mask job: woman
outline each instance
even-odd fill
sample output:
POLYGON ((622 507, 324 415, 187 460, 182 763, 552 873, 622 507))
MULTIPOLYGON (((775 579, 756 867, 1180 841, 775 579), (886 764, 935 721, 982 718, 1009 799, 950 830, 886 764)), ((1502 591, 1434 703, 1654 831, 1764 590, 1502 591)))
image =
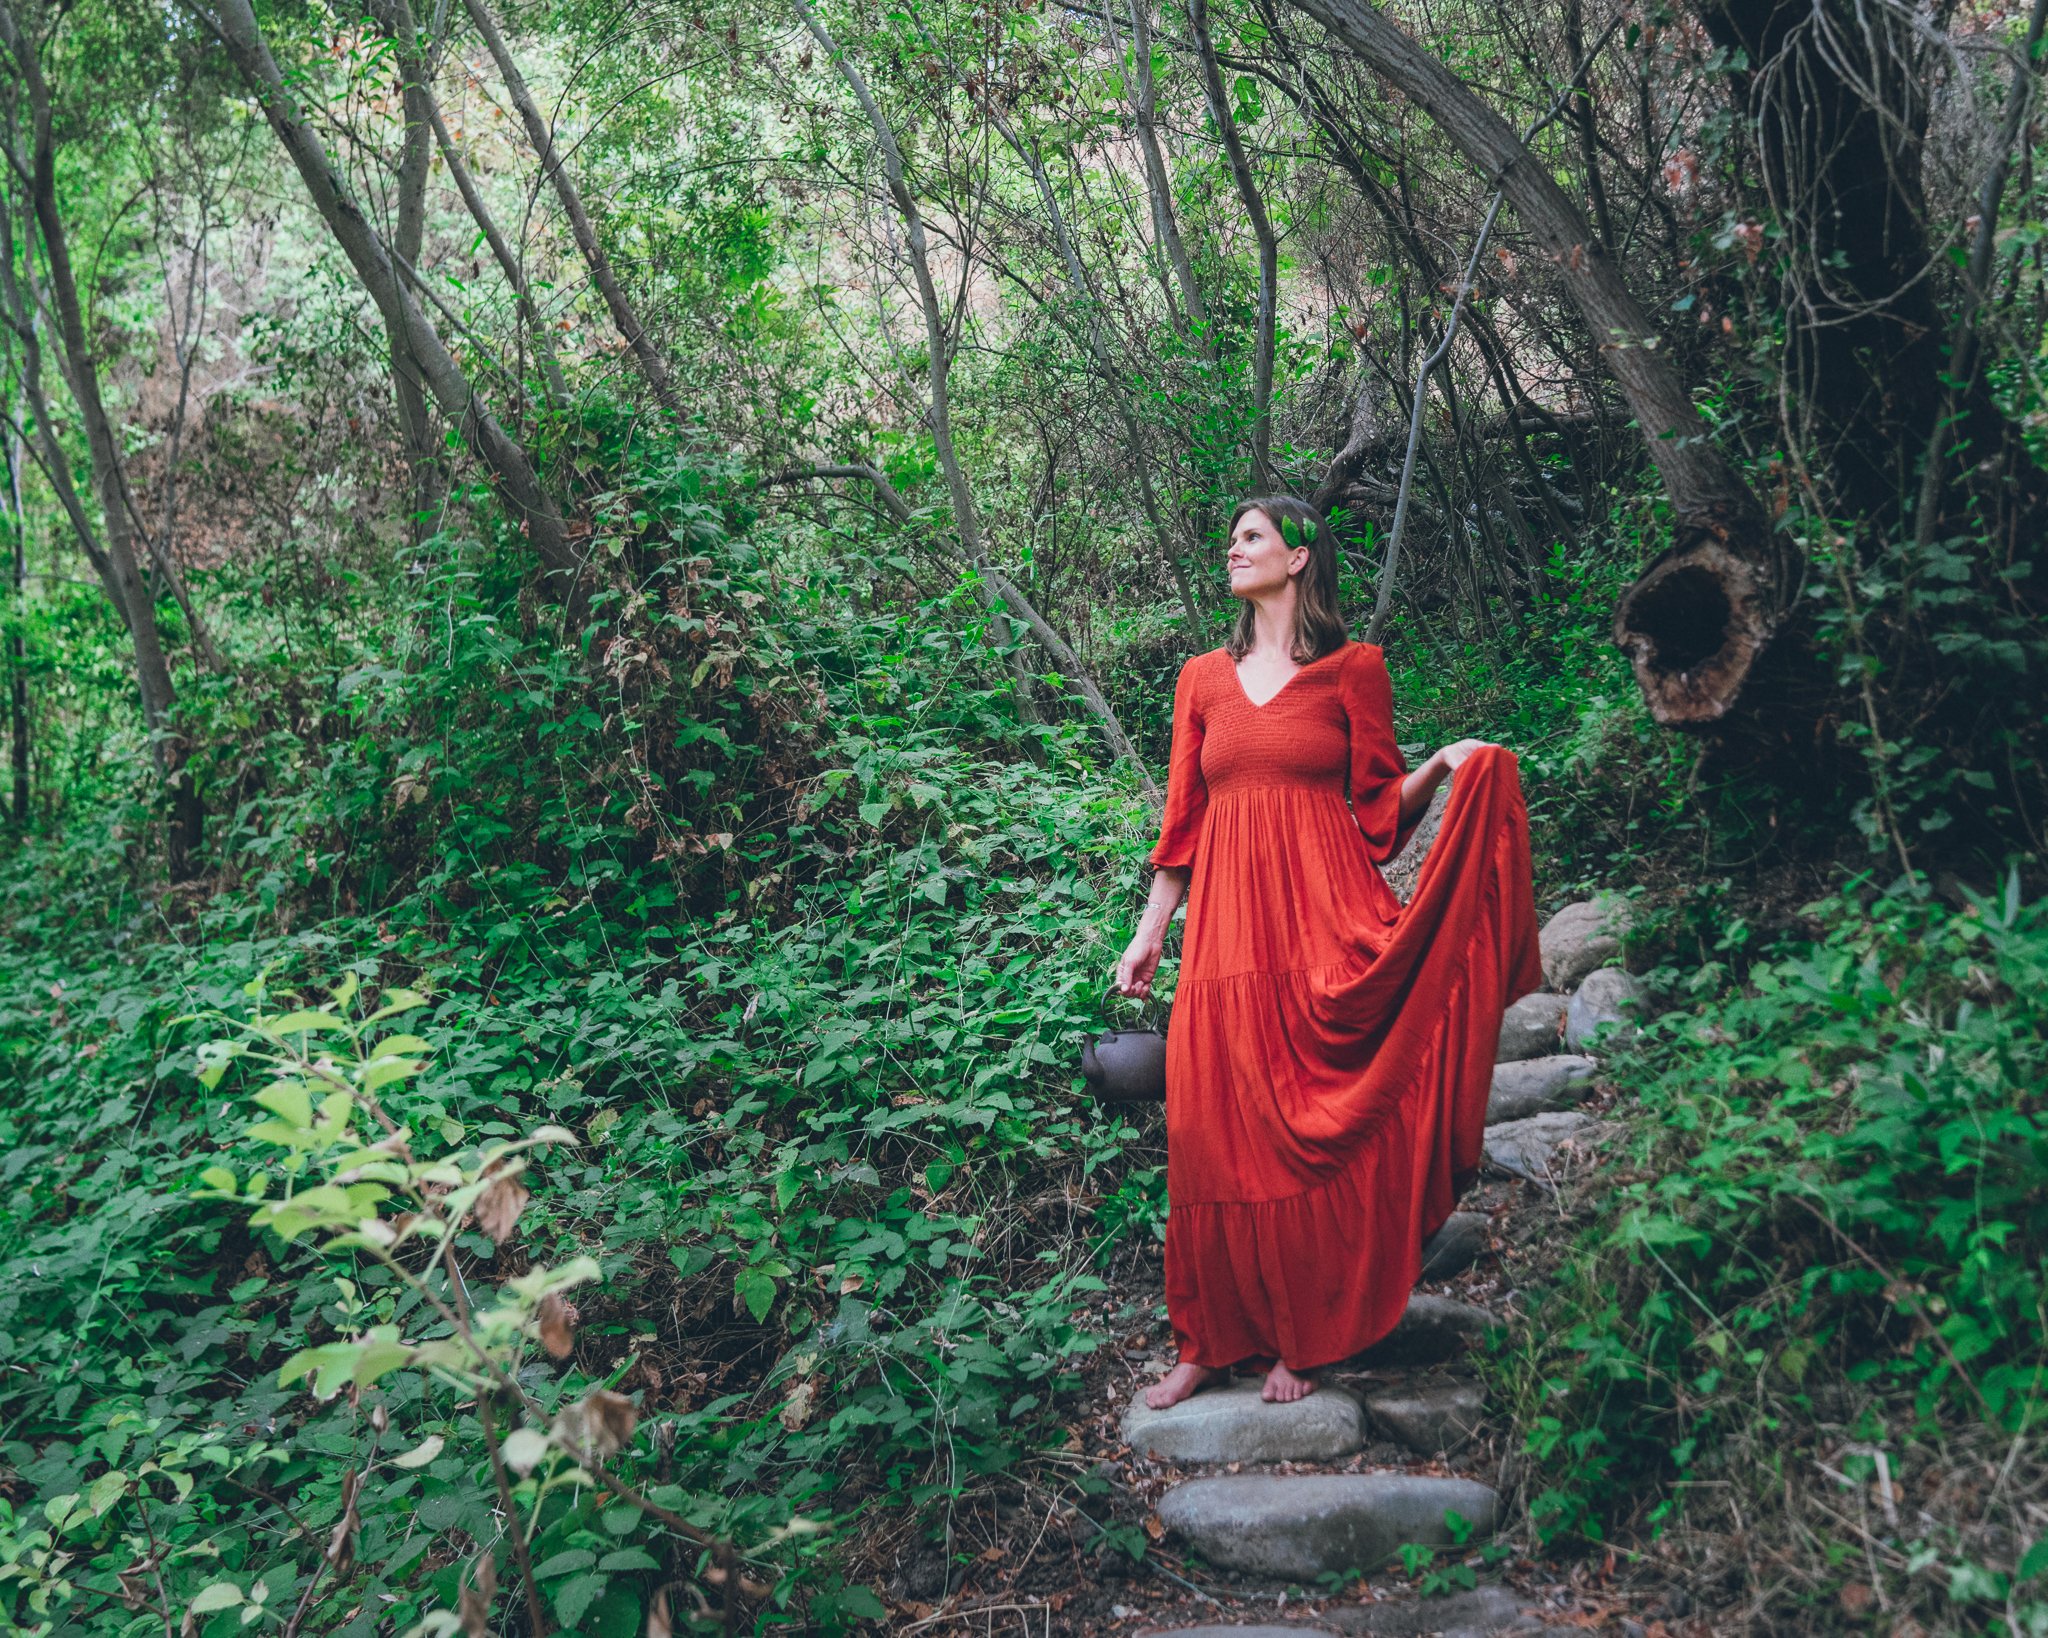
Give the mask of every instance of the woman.
POLYGON ((1228 643, 1185 662, 1176 681, 1168 790, 1149 901, 1115 975, 1121 994, 1149 996, 1171 915, 1187 895, 1184 949, 1167 1045, 1168 1215, 1165 1286, 1180 1362, 1146 1397, 1161 1409, 1245 1364, 1268 1370, 1263 1398, 1293 1401, 1314 1390, 1316 1370, 1362 1351, 1394 1327, 1421 1268, 1421 1251, 1476 1172, 1502 1010, 1540 983, 1526 820, 1514 756, 1497 746, 1462 739, 1409 772, 1393 738, 1391 688, 1381 649, 1349 640, 1338 608, 1335 552, 1327 524, 1301 500, 1263 497, 1238 506, 1229 530, 1229 589, 1244 604, 1228 643), (1381 876, 1447 776, 1454 791, 1410 902, 1403 906, 1381 876))

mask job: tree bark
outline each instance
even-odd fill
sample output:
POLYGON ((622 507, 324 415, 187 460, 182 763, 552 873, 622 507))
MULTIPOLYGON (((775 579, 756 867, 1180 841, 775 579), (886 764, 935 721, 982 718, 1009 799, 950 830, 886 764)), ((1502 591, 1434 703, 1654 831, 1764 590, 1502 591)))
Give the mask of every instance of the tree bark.
POLYGON ((12 779, 12 818, 17 828, 25 831, 30 820, 31 729, 24 635, 20 624, 26 613, 27 558, 25 513, 22 502, 20 467, 23 452, 19 436, 11 424, 4 434, 12 544, 13 629, 9 640, 10 686, 10 755, 12 779))
POLYGON ((1150 790, 1153 780, 1102 692, 1076 654, 1017 587, 988 560, 978 513, 953 441, 949 400, 951 351, 932 273, 922 213, 908 184, 901 153, 894 132, 857 67, 846 57, 807 0, 792 1, 820 49, 834 62, 870 124, 882 156, 886 185, 904 223, 912 270, 925 323, 928 353, 929 419, 938 463, 946 481, 963 556, 1007 612, 1022 621, 1077 687, 1100 726, 1115 759, 1130 759, 1150 790))
POLYGON ((1251 456, 1256 487, 1265 492, 1275 488, 1271 455, 1271 411, 1277 319, 1277 237, 1241 140, 1209 28, 1207 0, 1190 0, 1189 16, 1210 113, 1217 127, 1230 173, 1257 242, 1259 281, 1253 345, 1253 417, 1251 427, 1251 456))
POLYGON ((544 564, 573 592, 583 564, 568 543, 560 512, 541 484, 523 449, 505 432, 406 287, 388 251, 330 161, 319 139, 306 121, 258 27, 249 0, 218 0, 218 14, 208 19, 255 92, 270 125, 298 171, 314 205, 350 261, 391 335, 403 338, 402 355, 417 364, 423 384, 497 480, 500 493, 544 564))
POLYGON ((1179 230, 1173 203, 1171 181, 1158 136, 1149 8, 1151 0, 1129 0, 1133 26, 1136 93, 1133 99, 1134 117, 1147 180, 1147 189, 1156 238, 1178 283, 1193 341, 1201 357, 1212 362, 1215 357, 1215 339, 1210 315, 1179 230))
POLYGON ((466 8, 498 70, 568 220, 573 235, 619 333, 630 349, 642 374, 665 409, 679 415, 682 408, 663 359, 647 337, 635 311, 617 279, 562 157, 558 154, 551 128, 539 109, 484 0, 465 0, 466 8))
POLYGON ((475 225, 488 244, 514 296, 516 307, 526 328, 549 395, 557 405, 568 402, 568 388, 520 260, 506 240, 450 134, 430 87, 426 105, 437 145, 453 181, 475 225))
POLYGON ((1660 349, 1662 340, 1597 242, 1579 209, 1503 119, 1437 59, 1365 0, 1292 0, 1423 108, 1488 181, 1502 190, 1536 244, 1559 268, 1564 289, 1595 339, 1604 365, 1627 401, 1672 507, 1675 542, 1651 561, 1620 600, 1613 629, 1655 719, 1669 727, 1702 727, 1725 718, 1786 616, 1798 561, 1790 544, 1772 530, 1762 507, 1712 441, 1683 380, 1660 349))
MULTIPOLYGON (((372 14, 391 43, 399 77, 404 128, 394 182, 396 198, 391 243, 401 267, 418 268, 424 243, 427 186, 434 138, 431 115, 432 57, 437 44, 424 36, 406 0, 371 0, 372 14)), ((431 532, 430 520, 440 509, 447 484, 418 362, 405 352, 402 331, 388 336, 394 396, 413 482, 412 525, 415 540, 431 532)))
MULTIPOLYGON (((50 93, 36 46, 21 33, 11 5, 0 0, 0 39, 15 60, 29 102, 31 149, 26 168, 32 211, 40 237, 71 390, 85 428, 104 535, 97 553, 87 553, 129 629, 139 693, 155 766, 171 808, 167 837, 167 862, 172 879, 184 878, 202 838, 203 813, 174 722, 175 691, 151 596, 145 584, 138 559, 118 441, 104 402, 69 254, 68 234, 56 200, 50 93)), ((38 426, 47 428, 46 405, 38 407, 38 426)))

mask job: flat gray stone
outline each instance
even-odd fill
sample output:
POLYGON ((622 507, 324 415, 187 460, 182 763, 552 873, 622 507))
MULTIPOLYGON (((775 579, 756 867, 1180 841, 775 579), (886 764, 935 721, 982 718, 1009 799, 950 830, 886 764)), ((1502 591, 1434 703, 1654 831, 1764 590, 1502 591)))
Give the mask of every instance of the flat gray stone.
POLYGON ((1431 1283, 1449 1278, 1470 1266, 1485 1249, 1490 1220, 1484 1214, 1454 1211, 1424 1246, 1422 1270, 1418 1278, 1421 1283, 1431 1283))
POLYGON ((1462 1354, 1470 1344, 1500 1324, 1487 1310, 1451 1298, 1420 1293, 1410 1295, 1402 1318, 1386 1337, 1356 1358, 1358 1368, 1376 1369, 1441 1363, 1462 1354))
POLYGON ((1524 1606, 1509 1590, 1494 1585, 1423 1600, 1345 1606, 1327 1611, 1321 1619, 1341 1633, 1362 1638, 1422 1638, 1441 1633, 1493 1634, 1514 1628, 1523 1616, 1524 1606))
POLYGON ((1471 1480, 1392 1473, 1323 1475, 1237 1475, 1197 1479, 1172 1488, 1161 1499, 1156 1510, 1163 1525, 1219 1567, 1304 1582, 1326 1572, 1369 1571, 1393 1558, 1401 1544, 1454 1545, 1444 1514, 1453 1510, 1474 1525, 1473 1540, 1493 1534, 1501 1505, 1493 1489, 1471 1480))
POLYGON ((1374 1421, 1399 1442, 1422 1455, 1453 1454, 1468 1444, 1481 1425, 1484 1415, 1484 1397, 1481 1388, 1466 1382, 1440 1382, 1408 1390, 1369 1395, 1364 1402, 1374 1421))
POLYGON ((1331 1460, 1357 1451, 1363 1442, 1363 1415, 1359 1399, 1342 1389, 1326 1386, 1292 1403, 1263 1402, 1258 1380, 1205 1389, 1166 1409, 1154 1410, 1144 1404, 1142 1388, 1133 1398, 1122 1422, 1123 1436, 1135 1452, 1160 1460, 1209 1463, 1331 1460))
POLYGON ((1589 974, 1569 1002, 1565 1028, 1567 1045, 1576 1053, 1596 1044, 1603 1030, 1608 1044, 1622 1044, 1636 1033, 1634 1020, 1643 1016, 1647 997, 1641 981, 1619 969, 1604 968, 1589 974))
POLYGON ((1209 1624, 1192 1628, 1148 1629, 1138 1634, 1138 1638, 1341 1638, 1333 1628, 1318 1626, 1260 1624, 1243 1626, 1209 1624))
POLYGON ((1504 1063, 1531 1059, 1557 1052, 1569 999, 1564 994, 1538 992, 1522 997, 1505 1009, 1500 1030, 1496 1062, 1504 1063))
POLYGON ((1615 959, 1620 954, 1620 941, 1630 928, 1631 910, 1630 902, 1616 894, 1604 893, 1595 898, 1564 907, 1545 924, 1538 937, 1544 974, 1550 988, 1564 993, 1573 989, 1587 974, 1615 959))
POLYGON ((1554 1054, 1518 1062, 1500 1063, 1494 1070, 1486 1120, 1491 1125, 1573 1105, 1583 1100, 1597 1070, 1596 1060, 1580 1054, 1554 1054))
POLYGON ((1592 1124, 1592 1118, 1582 1112, 1571 1111, 1544 1113, 1487 1127, 1484 1142, 1485 1159, 1511 1174, 1542 1182, 1553 1181, 1553 1153, 1560 1143, 1592 1124))
POLYGON ((1451 793, 1451 784, 1447 781, 1439 786, 1402 852, 1384 868, 1383 875, 1388 884, 1404 903, 1412 897, 1421 868, 1436 837, 1451 793))

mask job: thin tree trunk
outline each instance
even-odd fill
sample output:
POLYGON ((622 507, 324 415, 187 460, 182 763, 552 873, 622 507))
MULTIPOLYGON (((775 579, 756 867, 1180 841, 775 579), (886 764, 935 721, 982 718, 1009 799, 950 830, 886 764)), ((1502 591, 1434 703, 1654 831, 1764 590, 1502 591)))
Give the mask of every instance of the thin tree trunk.
POLYGON ((17 828, 25 830, 29 824, 31 791, 30 722, 25 640, 20 623, 25 618, 27 573, 26 521, 21 488, 20 464, 23 453, 19 436, 11 423, 4 438, 12 538, 12 577, 14 624, 9 643, 10 675, 10 753, 12 777, 12 817, 17 828))
POLYGON ((466 8, 496 66, 567 217, 573 235, 617 328, 658 400, 673 414, 681 414, 681 406, 665 364, 649 339, 615 275, 565 163, 557 152, 551 128, 539 109, 484 0, 465 0, 466 8))
POLYGON ((792 1, 820 49, 832 60, 869 121, 881 152, 886 183, 904 224, 909 255, 925 323, 928 353, 929 417, 937 459, 946 481, 964 556, 1011 614, 1022 621, 1076 686, 1099 723, 1115 758, 1131 760, 1150 792, 1157 789, 1102 691, 1072 649, 1014 584, 988 561, 978 513, 953 442, 949 403, 950 347, 930 263, 922 213, 908 184, 897 138, 859 70, 843 53, 807 0, 792 1))
MULTIPOLYGON (((373 15, 393 45, 400 82, 404 128, 394 181, 396 198, 391 244, 401 267, 418 268, 424 243, 427 186, 434 139, 431 116, 432 56, 438 44, 424 36, 406 0, 370 0, 373 15)), ((405 352, 403 331, 388 336, 395 403, 413 482, 412 527, 415 540, 431 532, 431 520, 441 509, 447 481, 418 361, 405 352)))
POLYGON ((1598 245, 1578 208, 1503 119, 1436 58, 1365 0, 1292 0, 1422 107, 1489 182, 1502 190, 1536 243, 1559 267, 1564 287, 1628 404, 1673 508, 1676 542, 1652 560, 1622 598, 1616 614, 1614 639, 1630 656, 1636 678, 1655 719, 1668 726, 1701 726, 1725 717, 1785 617, 1797 562, 1789 542, 1772 530, 1760 504, 1716 447, 1654 327, 1598 245))
POLYGON ((522 263, 502 233, 447 128, 442 114, 429 86, 426 106, 441 156, 474 223, 487 242, 515 298, 515 304, 531 340, 546 388, 555 404, 566 403, 570 393, 529 286, 522 263))
POLYGON ((416 364, 425 387, 496 478, 507 507, 522 524, 539 558, 573 592, 582 563, 569 544, 557 504, 544 490, 523 449, 507 435, 406 287, 387 249, 347 189, 299 107, 261 33, 248 0, 219 0, 217 16, 209 19, 261 101, 267 119, 297 169, 313 203, 351 263, 391 334, 404 337, 404 348, 393 350, 416 364))
POLYGON ((67 231, 56 201, 50 96, 35 46, 23 37, 10 5, 0 0, 0 38, 16 62, 29 102, 32 148, 26 171, 72 393, 85 428, 104 535, 95 567, 130 631, 139 694, 156 767, 171 808, 166 860, 172 879, 184 878, 201 840, 203 815, 174 723, 175 691, 156 618, 154 601, 144 583, 137 555, 119 447, 104 402, 70 259, 67 231))
POLYGON ((1270 491, 1275 486, 1271 455, 1271 412, 1277 320, 1277 238, 1240 136, 1209 28, 1207 0, 1190 0, 1189 15, 1210 113, 1217 126, 1230 174, 1253 230, 1258 250, 1259 285, 1253 349, 1253 417, 1251 427, 1251 455, 1255 482, 1260 489, 1270 491))
POLYGON ((1205 360, 1214 361, 1216 341, 1210 315, 1179 231, 1173 204, 1172 186, 1157 131, 1149 0, 1129 0, 1133 26, 1136 91, 1132 106, 1145 170, 1155 236, 1165 254, 1179 287, 1196 348, 1205 360))

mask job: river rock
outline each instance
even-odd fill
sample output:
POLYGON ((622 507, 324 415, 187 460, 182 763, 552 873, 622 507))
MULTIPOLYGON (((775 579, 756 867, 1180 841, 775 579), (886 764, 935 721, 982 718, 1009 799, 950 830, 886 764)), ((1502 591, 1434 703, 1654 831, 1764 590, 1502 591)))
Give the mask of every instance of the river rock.
POLYGON ((1636 1032, 1631 1018, 1641 1016, 1646 994, 1640 981, 1620 969, 1602 969, 1589 974, 1570 1001, 1565 1025, 1566 1041, 1574 1052, 1583 1051, 1595 1043, 1596 1033, 1606 1029, 1609 1044, 1622 1044, 1636 1032))
POLYGON ((1364 1403, 1376 1423, 1402 1444, 1425 1456, 1454 1453, 1470 1442, 1484 1418, 1484 1392, 1473 1383, 1450 1381, 1426 1384, 1414 1389, 1369 1395, 1364 1403))
POLYGON ((1556 1052, 1568 1004, 1566 995, 1538 992, 1520 998, 1505 1010, 1500 1030, 1496 1061, 1502 1063, 1531 1059, 1556 1052))
POLYGON ((1356 1358, 1355 1365, 1362 1369, 1392 1368, 1441 1363, 1462 1354, 1468 1345, 1500 1324, 1488 1311, 1450 1298, 1418 1293, 1410 1295, 1403 1316, 1391 1333, 1356 1358))
POLYGON ((1591 1117, 1579 1111, 1544 1113, 1487 1127, 1484 1142, 1485 1158, 1500 1169, 1539 1182, 1552 1181, 1554 1151, 1560 1143, 1593 1123, 1591 1117))
POLYGON ((1323 1573, 1373 1569, 1393 1558, 1401 1544, 1455 1545, 1444 1515, 1453 1510, 1474 1525, 1474 1539, 1491 1535, 1498 1523, 1499 1497, 1491 1488, 1471 1480, 1392 1473, 1321 1475, 1240 1475, 1200 1478, 1172 1488, 1161 1499, 1156 1510, 1163 1525, 1219 1567, 1307 1583, 1323 1573))
POLYGON ((1592 1058, 1575 1054, 1554 1054, 1549 1056, 1499 1064, 1494 1071, 1486 1118, 1489 1125, 1519 1119, 1541 1112, 1568 1107, 1583 1100, 1598 1066, 1592 1058))
POLYGON ((1615 894, 1603 894, 1593 899, 1569 905, 1557 912, 1540 931, 1539 941, 1542 964, 1547 983, 1554 991, 1567 992, 1574 988, 1587 974, 1615 959, 1620 953, 1620 941, 1629 929, 1631 912, 1629 901, 1615 894))
POLYGON ((1434 1635, 1487 1635, 1514 1630, 1541 1630, 1541 1622, 1525 1615, 1524 1605, 1506 1587, 1486 1586, 1412 1602, 1387 1601, 1369 1604, 1332 1607, 1319 1618, 1340 1633, 1361 1638, 1430 1638, 1434 1635))
POLYGON ((1483 1213, 1454 1212, 1423 1247, 1423 1266, 1418 1279, 1419 1283, 1431 1283, 1449 1278, 1470 1266, 1485 1249, 1489 1220, 1483 1213))
POLYGON ((1133 1398, 1122 1422, 1123 1437, 1138 1454, 1167 1461, 1211 1463, 1331 1460, 1357 1451, 1363 1440, 1363 1416, 1359 1399, 1344 1390, 1326 1386, 1292 1403, 1269 1403, 1260 1398, 1261 1383, 1254 1380, 1205 1389, 1161 1411, 1145 1405, 1142 1388, 1133 1398))

